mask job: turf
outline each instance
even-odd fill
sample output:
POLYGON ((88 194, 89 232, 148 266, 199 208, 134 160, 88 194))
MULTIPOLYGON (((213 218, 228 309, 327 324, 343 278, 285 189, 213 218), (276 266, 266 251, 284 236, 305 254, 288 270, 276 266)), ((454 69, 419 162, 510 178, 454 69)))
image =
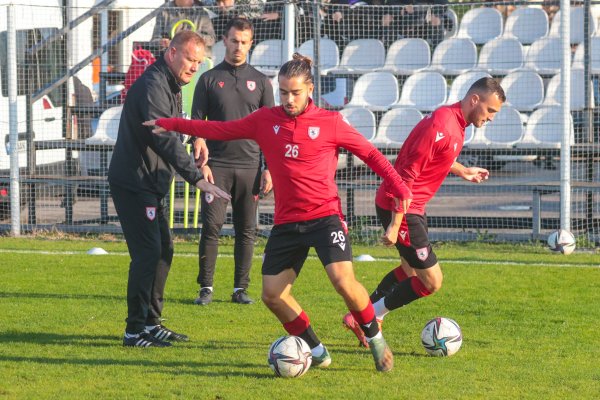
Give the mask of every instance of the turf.
MULTIPOLYGON (((126 312, 125 295, 128 259, 123 241, 18 239, 0 239, 0 305, 4 311, 0 320, 0 398, 98 398, 275 399, 292 398, 437 399, 596 399, 600 390, 598 328, 596 324, 600 319, 600 267, 597 254, 590 252, 564 256, 553 254, 540 246, 472 244, 466 245, 439 244, 436 248, 445 276, 441 292, 396 311, 386 318, 383 331, 395 354, 395 370, 386 374, 376 373, 370 356, 340 324, 346 308, 327 280, 317 259, 309 258, 293 290, 334 359, 329 370, 312 369, 300 379, 276 379, 265 361, 269 344, 285 331, 261 302, 247 307, 230 303, 233 273, 231 244, 223 244, 215 280, 215 301, 208 307, 195 306, 197 262, 196 243, 179 241, 166 292, 165 325, 190 335, 191 342, 164 349, 133 349, 120 346, 126 312), (464 333, 463 348, 452 358, 427 357, 420 343, 420 331, 428 320, 439 315, 456 319, 464 333), (110 255, 91 256, 84 253, 92 247, 103 247, 110 255)), ((379 261, 355 263, 356 274, 370 292, 395 262, 394 251, 381 247, 354 247, 355 255, 370 253, 379 261)), ((252 274, 251 296, 260 299, 260 249, 259 244, 252 274)))

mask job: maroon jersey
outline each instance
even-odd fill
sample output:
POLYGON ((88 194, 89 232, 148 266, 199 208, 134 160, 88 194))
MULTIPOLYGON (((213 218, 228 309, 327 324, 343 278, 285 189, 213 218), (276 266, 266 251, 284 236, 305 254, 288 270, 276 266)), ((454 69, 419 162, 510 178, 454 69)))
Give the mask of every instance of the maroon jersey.
POLYGON ((257 142, 262 150, 271 173, 275 195, 275 224, 305 221, 337 214, 341 216, 341 204, 334 178, 337 166, 339 147, 347 149, 362 160, 387 182, 385 191, 381 195, 388 198, 411 199, 411 194, 401 178, 384 156, 356 130, 344 121, 340 113, 325 110, 315 106, 311 100, 305 111, 296 117, 289 117, 282 107, 262 108, 242 119, 224 122, 218 121, 189 120, 173 118, 159 119, 157 125, 166 129, 215 140, 251 139, 257 142))
MULTIPOLYGON (((408 211, 410 213, 424 215, 427 203, 435 194, 443 182, 462 149, 465 136, 465 129, 467 125, 461 109, 460 102, 439 108, 419 122, 413 129, 403 145, 393 166, 411 190, 414 196, 408 211)), ((387 183, 383 182, 376 195, 376 204, 383 209, 392 210, 393 206, 386 194, 387 190, 387 183)))

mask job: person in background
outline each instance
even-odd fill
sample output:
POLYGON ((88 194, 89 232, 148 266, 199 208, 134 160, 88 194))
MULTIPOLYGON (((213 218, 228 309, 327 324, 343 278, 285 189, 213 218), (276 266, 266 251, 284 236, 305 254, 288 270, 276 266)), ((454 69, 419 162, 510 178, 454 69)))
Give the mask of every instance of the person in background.
POLYGON ((187 153, 178 134, 171 132, 162 136, 153 135, 150 129, 141 124, 148 119, 181 115, 181 86, 189 83, 204 58, 205 42, 196 32, 184 31, 175 35, 164 55, 153 64, 133 83, 123 106, 117 138, 108 173, 108 180, 113 201, 127 245, 131 259, 127 287, 127 305, 128 311, 123 345, 129 347, 169 347, 173 341, 188 341, 188 336, 170 330, 161 323, 165 286, 174 253, 173 243, 169 229, 165 198, 175 171, 192 185, 215 197, 228 199, 229 195, 203 178, 194 161, 187 153))

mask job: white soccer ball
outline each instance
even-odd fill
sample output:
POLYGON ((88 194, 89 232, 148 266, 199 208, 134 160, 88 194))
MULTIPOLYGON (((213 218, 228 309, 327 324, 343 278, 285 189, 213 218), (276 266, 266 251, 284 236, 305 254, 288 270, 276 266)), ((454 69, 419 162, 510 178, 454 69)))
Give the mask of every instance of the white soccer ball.
POLYGON ((549 236, 547 240, 548 245, 551 250, 557 252, 567 255, 572 254, 576 247, 576 242, 575 238, 572 233, 566 230, 560 229, 559 230, 552 232, 549 236))
POLYGON ((441 317, 437 317, 427 322, 421 333, 421 338, 423 346, 428 354, 434 356, 450 356, 456 353, 460 348, 462 344, 462 333, 458 324, 452 319, 441 317))
POLYGON ((304 340, 296 336, 282 336, 273 342, 268 353, 268 363, 277 376, 287 378, 299 377, 306 373, 310 367, 312 360, 312 356, 310 348, 304 340))

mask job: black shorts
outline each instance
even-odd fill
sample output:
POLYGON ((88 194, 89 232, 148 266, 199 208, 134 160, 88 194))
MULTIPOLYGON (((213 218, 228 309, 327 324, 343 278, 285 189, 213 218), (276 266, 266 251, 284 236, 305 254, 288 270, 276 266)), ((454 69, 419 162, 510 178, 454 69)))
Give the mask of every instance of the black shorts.
MULTIPOLYGON (((428 229, 425 215, 413 214, 407 214, 404 218, 399 233, 399 237, 396 246, 401 257, 405 259, 412 268, 419 269, 426 269, 435 265, 438 261, 428 237, 428 229)), ((377 216, 385 230, 391 221, 391 211, 376 206, 377 216)))
POLYGON ((288 268, 293 268, 298 276, 310 249, 314 247, 319 258, 324 266, 335 262, 352 261, 352 250, 345 223, 341 221, 338 215, 330 216, 302 222, 274 225, 264 251, 262 270, 262 275, 276 275, 288 268))

